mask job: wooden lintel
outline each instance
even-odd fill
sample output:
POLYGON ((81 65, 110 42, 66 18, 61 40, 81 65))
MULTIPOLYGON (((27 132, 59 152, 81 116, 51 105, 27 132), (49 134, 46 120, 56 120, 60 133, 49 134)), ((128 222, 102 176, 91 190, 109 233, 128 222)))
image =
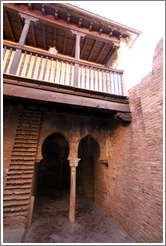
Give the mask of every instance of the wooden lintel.
POLYGON ((97 57, 95 62, 97 63, 99 60, 107 44, 105 42, 101 50, 100 51, 98 56, 97 57))
POLYGON ((66 46, 67 41, 68 31, 66 31, 65 34, 63 45, 63 54, 65 54, 66 46))
POLYGON ((43 47, 46 51, 46 29, 45 31, 46 27, 44 23, 43 26, 43 47))
POLYGON ((13 32, 9 18, 8 14, 5 10, 4 13, 4 14, 7 24, 9 31, 13 42, 14 41, 15 42, 16 41, 15 36, 13 32))
MULTIPOLYGON (((58 15, 56 15, 57 12, 58 14, 58 10, 55 10, 55 15, 55 19, 52 18, 52 16, 47 16, 47 17, 41 14, 34 12, 33 10, 30 12, 27 10, 20 8, 17 7, 8 3, 4 3, 3 5, 6 10, 8 11, 15 12, 21 12, 25 14, 32 16, 30 17, 38 18, 40 21, 42 23, 56 27, 54 26, 56 26, 66 30, 66 28, 71 29, 74 31, 80 32, 80 28, 71 23, 67 25, 62 21, 59 19, 58 20, 56 19, 58 15)), ((120 45, 120 41, 116 37, 112 36, 110 37, 106 34, 105 33, 101 33, 99 36, 97 31, 90 31, 86 28, 81 28, 81 32, 91 38, 96 40, 97 39, 100 41, 109 43, 109 44, 113 42, 118 46, 120 45)))
POLYGON ((92 48, 90 53, 88 57, 88 62, 90 60, 92 55, 95 48, 96 43, 97 45, 97 41, 96 39, 93 45, 93 48, 92 48))

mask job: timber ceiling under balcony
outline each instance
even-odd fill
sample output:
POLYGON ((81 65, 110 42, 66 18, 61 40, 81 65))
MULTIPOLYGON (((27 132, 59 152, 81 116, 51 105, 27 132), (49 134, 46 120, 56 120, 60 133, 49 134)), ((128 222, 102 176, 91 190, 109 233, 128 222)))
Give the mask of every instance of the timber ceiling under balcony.
POLYGON ((48 3, 4 3, 4 10, 3 21, 4 25, 3 32, 4 39, 18 42, 24 23, 19 14, 20 10, 27 13, 30 12, 30 14, 39 17, 39 23, 35 24, 31 24, 26 41, 26 45, 32 46, 46 50, 48 50, 50 46, 56 46, 59 54, 68 55, 74 57, 75 51, 75 35, 72 35, 71 28, 88 34, 85 38, 81 38, 80 49, 80 58, 84 60, 101 64, 106 64, 113 53, 115 49, 119 47, 120 39, 122 38, 126 39, 130 37, 128 33, 110 25, 98 19, 81 13, 78 8, 74 7, 72 10, 72 5, 57 3, 52 4, 48 3))

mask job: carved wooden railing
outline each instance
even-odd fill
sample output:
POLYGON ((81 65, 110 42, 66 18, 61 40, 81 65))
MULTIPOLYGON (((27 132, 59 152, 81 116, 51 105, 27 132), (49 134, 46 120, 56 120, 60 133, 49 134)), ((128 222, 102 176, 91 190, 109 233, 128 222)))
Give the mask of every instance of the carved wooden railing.
POLYGON ((17 70, 15 75, 49 82, 62 84, 71 86, 75 86, 81 88, 90 90, 110 93, 112 94, 123 95, 123 85, 122 81, 123 71, 112 69, 107 68, 103 66, 99 66, 91 63, 87 63, 82 61, 77 61, 73 59, 69 59, 65 57, 56 56, 49 53, 40 51, 36 49, 29 48, 24 46, 22 47, 16 44, 9 44, 6 42, 4 42, 3 55, 3 73, 11 74, 10 69, 16 49, 21 49, 22 51, 21 57, 18 65, 17 70), (76 66, 79 68, 77 73, 73 72, 76 66))

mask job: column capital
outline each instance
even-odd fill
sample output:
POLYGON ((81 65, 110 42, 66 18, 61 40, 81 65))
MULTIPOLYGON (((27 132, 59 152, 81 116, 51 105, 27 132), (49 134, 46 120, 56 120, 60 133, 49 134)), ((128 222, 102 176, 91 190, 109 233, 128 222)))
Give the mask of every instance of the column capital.
POLYGON ((39 22, 39 19, 26 14, 19 12, 19 14, 21 17, 22 18, 26 19, 25 20, 25 22, 30 23, 31 21, 35 23, 39 22))
POLYGON ((79 163, 80 158, 69 158, 71 157, 68 158, 70 167, 77 167, 78 165, 78 161, 79 163))
POLYGON ((71 30, 72 34, 76 35, 77 36, 83 37, 88 36, 86 34, 73 30, 71 30))

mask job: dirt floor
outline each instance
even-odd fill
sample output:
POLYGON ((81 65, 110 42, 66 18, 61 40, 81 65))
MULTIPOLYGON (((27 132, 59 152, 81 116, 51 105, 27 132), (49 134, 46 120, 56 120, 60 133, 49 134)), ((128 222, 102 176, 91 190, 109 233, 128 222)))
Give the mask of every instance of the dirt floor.
POLYGON ((30 229, 27 232, 24 238, 23 243, 130 243, 134 242, 122 229, 109 218, 98 208, 97 208, 92 200, 87 199, 77 196, 76 211, 76 222, 73 224, 69 223, 68 218, 69 196, 69 192, 66 194, 54 191, 55 192, 50 191, 50 195, 49 193, 39 197, 36 199, 35 210, 32 225, 30 229))

